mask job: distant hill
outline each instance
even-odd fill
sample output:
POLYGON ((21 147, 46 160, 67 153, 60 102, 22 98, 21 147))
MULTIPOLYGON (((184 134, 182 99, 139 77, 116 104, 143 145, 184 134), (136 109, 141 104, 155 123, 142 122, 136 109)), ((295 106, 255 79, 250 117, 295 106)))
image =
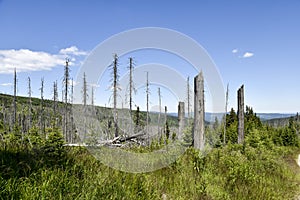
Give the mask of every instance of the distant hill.
MULTIPOLYGON (((295 116, 295 114, 289 113, 256 113, 256 114, 261 120, 263 122, 270 125, 275 126, 283 126, 289 123, 288 122, 288 121, 291 116, 295 116)), ((206 112, 205 115, 205 122, 208 123, 214 123, 216 116, 219 121, 221 121, 224 115, 224 113, 216 113, 206 112)), ((7 102, 7 105, 11 105, 13 99, 13 95, 1 94, 0 92, 0 99, 7 102)), ((172 125, 178 124, 177 123, 177 118, 178 114, 173 112, 174 113, 168 113, 169 119, 172 125)), ((28 104, 28 97, 17 96, 17 102, 20 104, 24 105, 28 104)), ((32 105, 35 106, 39 106, 40 104, 40 99, 38 98, 32 98, 32 105)), ((52 107, 52 105, 53 101, 51 100, 45 99, 44 101, 45 107, 52 107)), ((153 122, 157 117, 155 116, 159 113, 153 112, 152 113, 153 122)), ((98 107, 96 108, 102 111, 108 109, 100 106, 95 106, 98 107)), ((62 106, 63 105, 62 101, 57 103, 62 106)), ((145 114, 145 110, 140 112, 145 114)), ((191 113, 192 118, 193 117, 193 113, 191 113)), ((187 114, 186 112, 186 117, 188 117, 187 114)))
MULTIPOLYGON (((295 114, 289 113, 256 113, 256 114, 261 120, 262 121, 272 121, 273 119, 274 123, 276 120, 274 119, 277 119, 277 121, 288 119, 292 116, 295 116, 295 114)), ((206 112, 205 115, 205 120, 208 122, 214 122, 216 117, 217 117, 218 120, 221 121, 224 115, 224 113, 216 113, 206 112)), ((174 116, 174 117, 177 116, 177 113, 169 113, 169 115, 174 116)), ((193 112, 191 115, 193 116, 193 112)), ((187 113, 186 116, 187 118, 187 113)))
POLYGON ((261 121, 264 121, 273 119, 288 118, 292 116, 295 116, 295 114, 289 113, 257 113, 257 116, 260 117, 261 121))

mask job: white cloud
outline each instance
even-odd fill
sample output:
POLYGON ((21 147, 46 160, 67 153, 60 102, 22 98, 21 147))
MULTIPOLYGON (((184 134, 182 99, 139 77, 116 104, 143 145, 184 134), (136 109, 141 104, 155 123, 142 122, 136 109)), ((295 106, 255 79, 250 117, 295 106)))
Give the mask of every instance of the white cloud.
POLYGON ((232 53, 236 54, 234 53, 238 53, 238 49, 234 49, 233 48, 232 53))
POLYGON ((34 51, 27 49, 21 49, 17 50, 13 49, 7 50, 0 50, 0 74, 9 74, 13 73, 15 68, 17 69, 17 72, 39 71, 46 70, 50 70, 55 67, 64 65, 66 56, 70 57, 70 65, 74 65, 76 60, 75 56, 87 55, 87 53, 83 51, 79 51, 76 46, 72 46, 68 48, 61 49, 58 54, 51 54, 46 52, 40 51, 34 51))
POLYGON ((88 53, 84 51, 79 51, 79 50, 76 46, 73 46, 63 49, 60 50, 59 53, 64 55, 68 55, 83 56, 88 54, 88 53))
POLYGON ((2 86, 12 86, 14 84, 10 83, 4 83, 0 84, 2 86))
POLYGON ((249 58, 255 55, 253 54, 255 53, 249 52, 245 52, 242 57, 245 58, 249 58))

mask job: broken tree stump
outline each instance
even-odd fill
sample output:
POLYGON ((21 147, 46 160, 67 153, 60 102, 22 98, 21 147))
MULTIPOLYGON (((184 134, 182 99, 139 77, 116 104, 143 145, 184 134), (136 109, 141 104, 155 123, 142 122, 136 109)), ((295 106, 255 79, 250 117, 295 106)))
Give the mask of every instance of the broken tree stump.
POLYGON ((194 79, 194 127, 193 132, 194 148, 196 149, 203 150, 204 146, 204 111, 205 113, 204 106, 204 80, 202 70, 199 75, 197 75, 194 79))
POLYGON ((239 144, 243 143, 244 139, 244 85, 242 85, 239 89, 237 93, 238 97, 238 109, 237 113, 238 117, 238 144, 239 144))
POLYGON ((178 109, 178 121, 179 125, 178 134, 178 139, 181 140, 183 139, 183 132, 185 124, 185 106, 184 102, 179 102, 178 109))

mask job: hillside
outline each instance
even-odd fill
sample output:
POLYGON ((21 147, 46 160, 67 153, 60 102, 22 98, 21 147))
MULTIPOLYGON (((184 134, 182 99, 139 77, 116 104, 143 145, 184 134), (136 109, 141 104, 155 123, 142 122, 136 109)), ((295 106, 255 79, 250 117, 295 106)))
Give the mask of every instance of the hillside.
MULTIPOLYGON (((226 119, 226 142, 223 141, 223 124, 215 124, 206 127, 205 132, 208 150, 204 153, 190 147, 193 127, 190 123, 184 131, 184 144, 187 150, 172 163, 154 171, 143 173, 130 173, 111 168, 104 164, 107 157, 94 157, 93 151, 107 147, 95 147, 89 148, 65 146, 64 123, 64 104, 58 102, 57 110, 54 110, 55 102, 46 99, 41 107, 41 99, 32 99, 32 110, 28 113, 28 97, 17 97, 17 113, 19 119, 14 126, 11 121, 12 111, 12 96, 6 95, 0 95, 0 163, 0 199, 70 199, 229 199, 291 199, 299 195, 300 171, 295 161, 300 151, 299 131, 300 125, 295 119, 289 121, 288 126, 275 128, 264 125, 256 115, 251 110, 245 113, 245 144, 237 144, 237 119, 235 113, 230 113, 226 119), (31 129, 26 123, 27 119, 32 119, 31 129)), ((127 146, 122 142, 108 148, 110 149, 119 149, 139 155, 168 152, 168 143, 172 146, 174 139, 171 134, 177 129, 177 116, 168 116, 169 132, 162 132, 161 138, 153 138, 149 144, 142 144, 135 140, 127 146)), ((105 127, 111 116, 111 108, 95 107, 94 111, 101 124, 105 127)), ((157 131, 157 113, 152 113, 150 117, 152 124, 149 130, 157 131)), ((126 157, 115 155, 110 162, 117 162, 124 159, 124 164, 137 165, 136 161, 130 164, 126 157)), ((145 112, 136 112, 133 114, 135 122, 138 113, 141 127, 145 125, 145 112)), ((98 135, 89 135, 89 143, 94 144, 92 140, 98 135)), ((151 166, 153 160, 143 160, 151 166)), ((70 127, 70 131, 76 130, 76 127, 70 127)))

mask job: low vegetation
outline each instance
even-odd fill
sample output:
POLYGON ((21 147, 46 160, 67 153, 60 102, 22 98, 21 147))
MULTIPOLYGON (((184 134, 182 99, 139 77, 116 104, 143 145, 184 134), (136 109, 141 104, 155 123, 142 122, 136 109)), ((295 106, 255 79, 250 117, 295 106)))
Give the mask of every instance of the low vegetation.
MULTIPOLYGON (((243 145, 236 144, 237 138, 237 121, 235 111, 231 110, 226 119, 226 142, 223 141, 223 124, 217 122, 212 126, 206 126, 206 139, 213 148, 208 154, 204 155, 190 147, 176 162, 167 167, 153 172, 136 174, 123 172, 107 167, 97 160, 84 147, 65 147, 62 132, 58 127, 47 127, 45 136, 40 134, 39 128, 34 126, 24 135, 18 126, 11 130, 6 129, 0 121, 0 199, 240 199, 293 199, 299 192, 300 179, 299 170, 294 160, 300 152, 299 145, 299 122, 291 118, 288 126, 275 128, 262 124, 251 108, 247 107, 245 115, 245 141, 243 145)), ((152 151, 163 146, 165 142, 157 142, 149 147, 133 147, 142 152, 152 151)), ((192 124, 186 128, 184 138, 187 145, 191 140, 192 124)))

